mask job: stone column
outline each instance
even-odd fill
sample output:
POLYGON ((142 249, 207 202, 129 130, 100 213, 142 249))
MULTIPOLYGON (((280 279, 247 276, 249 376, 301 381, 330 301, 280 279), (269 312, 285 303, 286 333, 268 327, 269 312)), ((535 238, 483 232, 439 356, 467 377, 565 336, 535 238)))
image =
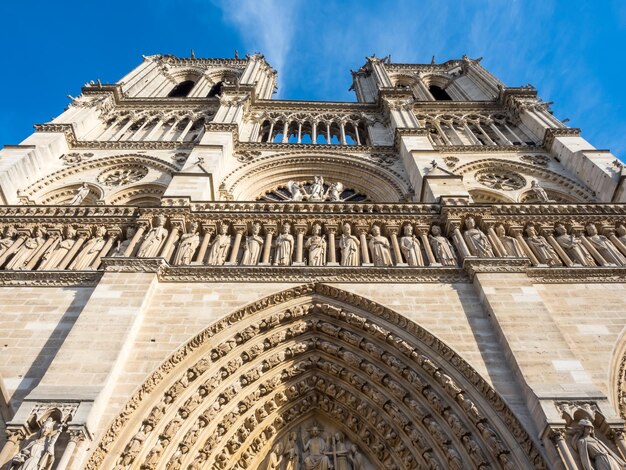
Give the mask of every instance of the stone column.
MULTIPOLYGON (((616 237, 614 228, 610 227, 611 228, 604 228, 604 233, 616 247, 625 257, 626 255, 626 246, 616 237)), ((1 261, 0 264, 1 266, 1 261)))
POLYGON ((337 229, 337 225, 333 225, 327 224, 326 227, 326 231, 328 238, 328 247, 327 266, 338 266, 339 264, 336 258, 336 245, 335 240, 337 229))
POLYGON ((360 244, 361 249, 362 265, 365 266, 372 266, 370 259, 367 241, 368 227, 363 225, 359 225, 356 227, 359 234, 360 244))
POLYGON ((565 440, 565 429, 550 429, 550 438, 557 448, 560 456, 561 456, 562 462, 567 470, 578 470, 578 466, 571 453, 569 449, 565 440))
POLYGON ((623 459, 626 459, 626 446, 625 433, 624 429, 613 429, 613 440, 615 444, 619 450, 621 455, 623 459))
POLYGON ((277 227, 275 224, 264 224, 265 238, 262 255, 261 261, 258 265, 269 266, 270 264, 270 255, 272 246, 272 242, 273 236, 276 231, 277 227))
POLYGON ((526 255, 530 260, 534 267, 540 264, 538 260, 524 239, 522 235, 522 227, 510 227, 510 234, 516 239, 526 255))
POLYGON ((144 222, 139 224, 139 226, 136 232, 131 241, 127 247, 123 255, 125 257, 129 257, 132 255, 135 248, 137 244, 143 235, 148 224, 144 222))
POLYGON ((246 229, 246 225, 242 224, 233 224, 233 227, 236 233, 235 238, 230 257, 229 261, 224 264, 226 265, 237 265, 237 258, 243 234, 246 229))
POLYGON ((600 266, 608 266, 610 265, 600 254, 587 239, 584 234, 580 233, 579 235, 581 239, 582 243, 592 256, 595 260, 600 266))
POLYGON ((0 268, 10 256, 18 250, 25 241, 27 237, 27 235, 21 232, 14 242, 4 254, 0 258, 0 268))
POLYGON ((68 431, 70 438, 64 451, 57 465, 56 470, 64 470, 66 469, 74 454, 74 452, 79 442, 82 442, 85 438, 84 431, 81 429, 72 429, 68 431))
POLYGON ((393 252, 394 252, 394 256, 396 261, 396 266, 407 266, 407 263, 404 263, 398 241, 398 236, 399 226, 387 226, 388 231, 391 239, 393 252))
POLYGON ((4 465, 8 463, 13 457, 16 453, 17 448, 19 448, 19 443, 24 439, 25 435, 23 429, 6 429, 7 440, 4 445, 0 453, 0 468, 4 468, 4 465))
POLYGON ((174 244, 178 237, 178 233, 182 230, 182 227, 180 221, 171 221, 170 225, 171 227, 168 237, 164 245, 161 250, 160 256, 164 258, 165 260, 169 262, 170 254, 171 249, 172 249, 174 244))
POLYGON ((417 226, 417 230, 416 230, 419 235, 423 245, 429 262, 429 266, 441 266, 441 264, 437 262, 433 252, 428 238, 429 228, 428 226, 417 226))
POLYGON ((488 237, 490 240, 495 252, 496 256, 505 257, 509 256, 507 252, 499 238, 495 232, 493 228, 493 223, 487 223, 487 229, 488 237))
POLYGON ((304 242, 304 236, 307 230, 307 225, 303 224, 297 224, 294 226, 296 233, 296 241, 295 260, 293 264, 295 266, 303 266, 304 264, 303 260, 304 242))
POLYGON ((27 263, 24 269, 28 270, 32 270, 39 260, 47 250, 58 242, 61 236, 61 234, 57 232, 51 234, 48 238, 36 251, 31 257, 27 263))
POLYGON ((556 252, 561 258, 567 267, 575 266, 573 262, 554 238, 552 229, 542 228, 540 232, 546 239, 551 246, 553 247, 556 252))
POLYGON ((201 243, 200 248, 195 260, 196 263, 203 264, 204 260, 212 234, 215 232, 216 228, 214 224, 203 224, 204 235, 201 243))
POLYGON ((447 234, 452 233, 452 240, 456 247, 458 251, 461 258, 461 261, 467 257, 472 257, 472 256, 466 244, 462 234, 459 228, 460 226, 460 221, 456 220, 452 221, 448 221, 447 228, 447 234))

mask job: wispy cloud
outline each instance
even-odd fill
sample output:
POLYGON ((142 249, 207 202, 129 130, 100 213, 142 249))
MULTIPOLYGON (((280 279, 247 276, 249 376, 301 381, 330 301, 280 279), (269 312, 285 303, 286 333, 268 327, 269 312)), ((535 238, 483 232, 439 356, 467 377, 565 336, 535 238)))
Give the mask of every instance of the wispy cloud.
MULTIPOLYGON (((227 0, 215 0, 215 4, 222 10, 225 20, 233 25, 238 31, 248 49, 248 52, 259 52, 263 53, 271 65, 279 71, 279 82, 281 81, 294 38, 295 28, 297 24, 297 17, 301 4, 301 0, 290 0, 286 1, 274 0, 245 0, 234 2, 227 0)), ((282 95, 279 86, 279 97, 282 95)))

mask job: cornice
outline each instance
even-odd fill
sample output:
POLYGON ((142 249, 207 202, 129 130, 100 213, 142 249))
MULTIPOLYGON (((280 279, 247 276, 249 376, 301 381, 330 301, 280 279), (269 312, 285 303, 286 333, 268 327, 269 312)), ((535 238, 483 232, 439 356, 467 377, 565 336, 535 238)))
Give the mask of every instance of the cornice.
POLYGON ((489 258, 465 257, 463 264, 463 268, 472 281, 477 273, 524 273, 530 265, 530 261, 526 258, 489 258))
POLYGON ((248 58, 241 59, 239 58, 179 58, 172 55, 159 56, 159 60, 169 65, 182 66, 192 66, 196 65, 207 66, 226 66, 244 69, 248 62, 248 58))
POLYGON ((504 152, 508 153, 533 152, 542 151, 541 147, 531 146, 521 146, 509 145, 505 146, 501 145, 441 145, 433 143, 434 149, 442 153, 502 153, 504 152))
POLYGON ((110 272, 137 273, 158 273, 165 267, 168 265, 164 258, 134 258, 112 257, 102 257, 102 264, 105 271, 110 272))
POLYGON ((0 287, 9 287, 13 286, 24 287, 95 287, 98 283, 103 274, 102 271, 0 271, 0 287))
POLYGON ((454 59, 438 64, 418 64, 396 63, 384 63, 385 69, 389 72, 439 72, 444 72, 452 68, 463 64, 463 59, 454 59))
POLYGON ((281 100, 256 100, 252 109, 256 111, 279 111, 283 112, 287 111, 300 112, 344 112, 348 113, 361 112, 366 112, 375 113, 380 111, 380 107, 376 104, 369 103, 349 102, 313 101, 281 100))
POLYGON ((239 142, 237 148, 243 150, 255 150, 276 151, 299 150, 313 152, 317 149, 319 150, 328 151, 363 153, 391 153, 395 150, 390 146, 375 146, 359 145, 319 144, 274 143, 239 142))
POLYGON ((536 283, 565 283, 569 284, 582 283, 622 283, 626 284, 626 267, 600 267, 558 268, 528 268, 527 275, 536 283))
POLYGON ((400 145, 402 137, 415 136, 429 136, 429 131, 425 128, 396 128, 394 135, 394 143, 393 148, 396 152, 400 152, 400 145))
POLYGON ((469 281, 462 269, 445 267, 435 268, 424 267, 420 268, 398 267, 389 268, 379 267, 330 267, 326 266, 314 267, 299 266, 281 267, 270 267, 256 266, 252 267, 206 266, 167 266, 159 273, 159 280, 165 282, 258 282, 262 283, 271 282, 330 282, 407 283, 423 282, 427 283, 442 282, 455 283, 469 281))
POLYGON ((560 137, 576 137, 580 135, 581 130, 578 128, 562 128, 546 128, 544 136, 542 146, 549 152, 554 142, 555 138, 560 137))

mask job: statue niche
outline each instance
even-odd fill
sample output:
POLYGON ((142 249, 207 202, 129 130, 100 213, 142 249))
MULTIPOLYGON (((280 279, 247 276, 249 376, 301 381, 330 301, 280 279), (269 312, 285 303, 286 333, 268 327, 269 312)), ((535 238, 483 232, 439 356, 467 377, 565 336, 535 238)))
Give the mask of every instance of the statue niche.
POLYGON ((311 418, 276 439, 269 454, 260 468, 264 470, 368 470, 375 468, 366 457, 357 444, 351 442, 338 427, 326 421, 321 425, 319 420, 311 418))
POLYGON ((368 200, 367 196, 359 193, 352 189, 347 189, 342 182, 325 183, 324 178, 319 175, 315 175, 313 182, 307 181, 290 181, 285 185, 267 192, 258 198, 259 200, 277 202, 301 202, 305 201, 310 202, 363 202, 368 200))

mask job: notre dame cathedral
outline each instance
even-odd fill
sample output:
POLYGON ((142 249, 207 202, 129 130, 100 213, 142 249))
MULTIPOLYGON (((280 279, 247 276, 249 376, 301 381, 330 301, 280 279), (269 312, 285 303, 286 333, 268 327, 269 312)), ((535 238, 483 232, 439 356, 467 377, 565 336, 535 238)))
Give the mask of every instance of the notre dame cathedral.
POLYGON ((438 64, 402 64, 371 56, 352 74, 355 103, 272 100, 278 72, 258 53, 241 59, 207 59, 152 55, 115 84, 88 82, 64 112, 18 145, 7 145, 0 153, 0 464, 3 470, 126 469, 156 470, 245 469, 255 470, 552 469, 616 470, 626 468, 626 171, 611 151, 597 149, 553 116, 532 86, 507 87, 476 61, 467 57, 438 64))

